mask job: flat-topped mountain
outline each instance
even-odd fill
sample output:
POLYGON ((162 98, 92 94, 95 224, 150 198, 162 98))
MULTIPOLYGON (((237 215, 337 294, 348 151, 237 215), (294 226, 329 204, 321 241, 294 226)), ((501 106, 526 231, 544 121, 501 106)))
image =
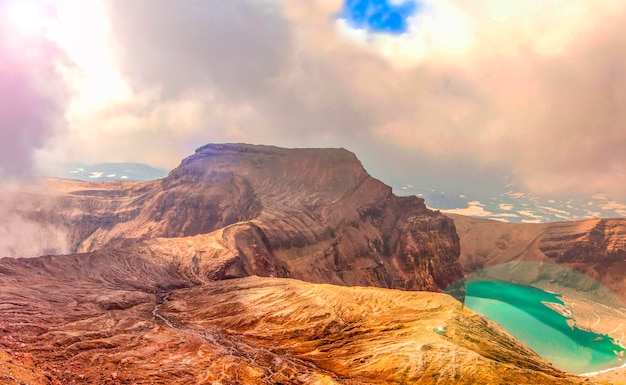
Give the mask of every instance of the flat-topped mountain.
POLYGON ((70 251, 86 252, 158 237, 174 238, 221 231, 225 242, 230 244, 232 253, 220 272, 205 272, 213 277, 240 277, 253 275, 301 278, 308 281, 353 285, 366 285, 415 290, 442 290, 463 275, 458 261, 459 245, 453 222, 442 214, 427 209, 420 198, 393 196, 391 188, 367 174, 354 154, 344 149, 294 149, 236 144, 211 144, 200 148, 163 179, 144 183, 119 182, 93 183, 65 180, 49 180, 47 189, 35 188, 28 192, 20 191, 14 205, 24 218, 66 230, 70 241, 70 251))

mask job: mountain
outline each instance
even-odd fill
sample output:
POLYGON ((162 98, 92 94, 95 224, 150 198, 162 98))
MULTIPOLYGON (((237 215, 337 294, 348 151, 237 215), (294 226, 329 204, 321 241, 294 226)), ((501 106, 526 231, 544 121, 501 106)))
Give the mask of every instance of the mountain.
MULTIPOLYGON (((581 221, 538 224, 514 224, 455 215, 449 215, 455 222, 461 245, 460 261, 466 274, 495 266, 525 262, 539 262, 549 267, 554 267, 554 274, 561 270, 556 267, 578 271, 608 288, 620 298, 626 301, 626 219, 592 219, 581 221)), ((534 283, 532 279, 541 280, 550 279, 563 285, 579 291, 594 290, 599 285, 590 285, 586 287, 579 277, 572 279, 568 276, 548 277, 547 269, 537 270, 530 269, 526 271, 516 271, 516 279, 534 283)))
MULTIPOLYGON (((3 315, 0 319, 0 358, 4 355, 9 358, 0 362, 0 373, 8 373, 6 384, 60 384, 83 383, 112 384, 185 384, 193 383, 252 384, 404 384, 495 384, 506 383, 583 384, 583 380, 556 370, 495 324, 463 307, 461 303, 446 294, 307 283, 285 278, 251 277, 197 283, 180 274, 175 263, 166 263, 173 253, 156 254, 161 248, 148 249, 116 248, 83 254, 0 260, 0 297, 3 315)), ((185 243, 202 244, 186 238, 185 243)))
POLYGON ((342 149, 284 149, 273 147, 232 144, 203 146, 186 159, 164 179, 141 183, 119 182, 94 183, 66 180, 49 180, 45 189, 38 186, 15 194, 12 204, 23 219, 65 230, 68 235, 70 252, 85 252, 158 237, 181 237, 218 232, 228 251, 222 270, 201 272, 201 274, 228 278, 255 275, 301 278, 308 281, 353 285, 365 285, 414 290, 442 290, 463 276, 458 260, 459 246, 453 222, 442 214, 426 209, 423 200, 413 197, 395 197, 389 187, 368 175, 354 154, 342 149))
MULTIPOLYGON (((468 263, 462 248, 467 237, 463 222, 458 220, 460 239, 453 219, 428 209, 418 197, 396 197, 386 185, 367 174, 354 154, 342 149, 288 149, 238 144, 211 144, 200 148, 163 179, 144 182, 113 181, 100 183, 58 179, 5 192, 0 198, 7 217, 19 219, 12 231, 36 231, 37 237, 26 237, 27 243, 43 239, 47 250, 66 249, 66 255, 26 255, 13 246, 11 255, 31 258, 0 258, 0 379, 8 384, 187 384, 191 383, 252 384, 476 384, 526 383, 547 384, 579 384, 595 382, 557 370, 491 321, 463 307, 459 301, 441 291, 463 278, 468 263)), ((42 249, 29 245, 28 251, 42 249)))

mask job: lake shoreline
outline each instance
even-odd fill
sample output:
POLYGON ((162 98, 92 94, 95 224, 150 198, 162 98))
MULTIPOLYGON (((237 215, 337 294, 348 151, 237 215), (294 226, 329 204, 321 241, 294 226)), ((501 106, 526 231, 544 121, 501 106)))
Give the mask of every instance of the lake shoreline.
POLYGON ((598 375, 611 372, 619 369, 626 368, 626 361, 619 366, 596 371, 580 374, 578 376, 588 377, 592 377, 598 375))

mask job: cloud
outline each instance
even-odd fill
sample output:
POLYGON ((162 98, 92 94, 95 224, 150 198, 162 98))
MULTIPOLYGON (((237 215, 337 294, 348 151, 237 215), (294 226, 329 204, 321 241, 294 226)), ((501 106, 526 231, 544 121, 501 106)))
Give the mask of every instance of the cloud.
POLYGON ((48 212, 53 212, 56 204, 54 200, 43 198, 37 193, 46 190, 49 186, 39 183, 32 184, 16 179, 11 181, 4 180, 0 187, 0 257, 27 258, 50 254, 63 254, 71 252, 71 245, 68 229, 63 225, 42 222, 38 215, 41 211, 48 212))
MULTIPOLYGON (((547 219, 529 210, 520 210, 517 212, 521 215, 533 218, 533 220, 545 221, 547 219)), ((527 222, 530 223, 532 222, 527 222)))
POLYGON ((245 98, 258 95, 264 88, 265 83, 279 74, 281 68, 287 63, 292 44, 287 22, 281 15, 278 3, 270 1, 220 0, 197 0, 179 1, 155 0, 113 0, 106 3, 109 18, 113 26, 111 31, 124 73, 128 74, 131 84, 137 87, 160 87, 164 97, 175 98, 193 89, 216 88, 225 96, 245 98))
POLYGON ((0 257, 27 258, 50 254, 64 254, 70 252, 70 248, 66 229, 50 225, 41 224, 36 221, 31 221, 23 218, 19 215, 14 213, 8 213, 0 209, 1 216, 0 225, 0 229, 3 235, 0 238, 0 257))
MULTIPOLYGON (((280 2, 263 0, 158 2, 140 1, 106 1, 110 47, 105 47, 115 59, 122 78, 127 80, 131 89, 108 98, 94 97, 95 90, 74 98, 69 119, 69 135, 56 138, 54 149, 40 154, 42 161, 64 156, 90 163, 101 161, 142 161, 161 167, 174 167, 181 159, 203 143, 228 141, 271 144, 292 147, 347 147, 355 150, 356 129, 362 129, 364 143, 372 140, 367 133, 377 120, 349 93, 353 91, 344 85, 346 71, 350 71, 350 61, 341 70, 332 59, 295 41, 304 38, 280 2)), ((324 33, 334 41, 333 21, 329 19, 324 33)))
POLYGON ((236 141, 295 147, 345 147, 356 152, 370 172, 390 184, 412 183, 452 191, 468 186, 464 193, 493 192, 494 186, 514 183, 515 189, 536 195, 609 194, 615 199, 626 199, 626 186, 622 183, 626 161, 625 98, 621 90, 626 88, 626 37, 622 32, 622 21, 626 16, 626 6, 621 1, 487 0, 468 2, 459 0, 419 1, 416 13, 406 19, 405 33, 387 34, 361 30, 337 19, 345 5, 338 0, 146 1, 106 1, 112 51, 131 93, 114 101, 95 105, 70 117, 71 136, 59 140, 77 156, 93 157, 87 161, 146 161, 162 167, 171 167, 194 148, 207 142, 236 141))
MULTIPOLYGON (((31 10, 26 8, 22 10, 16 8, 17 1, 0 1, 0 8, 0 176, 7 178, 22 178, 34 173, 34 152, 46 145, 47 141, 62 127, 65 104, 67 96, 62 77, 57 68, 64 59, 64 55, 53 42, 46 38, 39 25, 32 22, 36 15, 22 14, 31 10)), ((31 2, 33 11, 44 3, 31 2)))
MULTIPOLYGON (((475 33, 474 21, 466 12, 447 1, 437 1, 423 0, 418 2, 414 1, 408 1, 394 7, 369 6, 370 12, 365 12, 365 17, 355 17, 351 14, 345 15, 345 11, 337 21, 336 25, 339 32, 345 38, 365 47, 370 46, 397 67, 408 67, 416 65, 434 55, 448 55, 461 54, 469 48, 473 41, 475 33), (393 19, 404 18, 392 24, 398 26, 389 33, 388 28, 381 28, 370 20, 381 14, 393 19)), ((359 1, 359 5, 366 3, 379 3, 375 2, 359 1)))
POLYGON ((613 201, 611 201, 606 203, 600 204, 600 208, 604 210, 622 210, 622 211, 626 210, 626 204, 621 203, 613 201))
POLYGON ((507 218, 518 218, 518 215, 513 214, 509 213, 494 213, 484 209, 485 205, 478 201, 471 201, 467 203, 467 208, 460 208, 439 210, 444 213, 464 215, 466 216, 483 217, 504 222, 508 222, 507 218))
MULTIPOLYGON (((388 82, 398 86, 379 88, 395 105, 381 111, 385 124, 376 128, 377 135, 399 146, 426 152, 431 157, 460 157, 479 164, 499 164, 509 169, 517 181, 529 191, 543 194, 594 193, 600 191, 626 197, 626 187, 614 181, 624 179, 625 152, 620 150, 626 143, 626 132, 621 128, 626 120, 626 112, 621 107, 626 100, 618 90, 626 86, 626 40, 619 22, 626 14, 626 6, 614 1, 593 2, 527 1, 479 1, 469 7, 465 1, 436 2, 451 7, 473 20, 472 41, 461 50, 449 53, 439 48, 446 46, 435 39, 427 39, 429 46, 416 42, 396 45, 397 51, 387 49, 376 36, 362 39, 357 46, 365 45, 368 52, 376 51, 393 66, 402 66, 404 70, 396 70, 388 82), (416 55, 408 67, 406 57, 411 55, 416 55)), ((432 25, 445 26, 449 20, 445 14, 434 12, 432 25)), ((415 29, 428 34, 428 23, 413 23, 415 29)), ((389 40, 409 39, 408 35, 385 36, 389 40)), ((364 86, 358 92, 366 95, 375 91, 364 86)), ((339 36, 344 32, 340 24, 339 36)))
POLYGON ((445 213, 464 215, 469 216, 487 217, 495 214, 484 209, 483 205, 479 204, 476 202, 469 202, 467 208, 462 208, 452 209, 440 210, 445 213))
POLYGON ((574 220, 575 216, 571 213, 566 211, 557 209, 552 207, 544 206, 537 205, 536 208, 541 209, 542 209, 548 212, 548 214, 551 214, 558 218, 566 220, 574 220))

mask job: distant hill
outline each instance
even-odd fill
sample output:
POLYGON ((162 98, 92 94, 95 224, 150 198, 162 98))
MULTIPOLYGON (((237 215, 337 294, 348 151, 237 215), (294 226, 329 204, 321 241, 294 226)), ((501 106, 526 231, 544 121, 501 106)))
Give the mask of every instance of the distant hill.
POLYGON ((105 163, 93 164, 71 163, 62 163, 51 167, 46 176, 68 179, 97 182, 117 180, 120 181, 135 181, 139 182, 148 181, 164 178, 169 174, 167 170, 155 168, 146 164, 138 163, 105 163))

